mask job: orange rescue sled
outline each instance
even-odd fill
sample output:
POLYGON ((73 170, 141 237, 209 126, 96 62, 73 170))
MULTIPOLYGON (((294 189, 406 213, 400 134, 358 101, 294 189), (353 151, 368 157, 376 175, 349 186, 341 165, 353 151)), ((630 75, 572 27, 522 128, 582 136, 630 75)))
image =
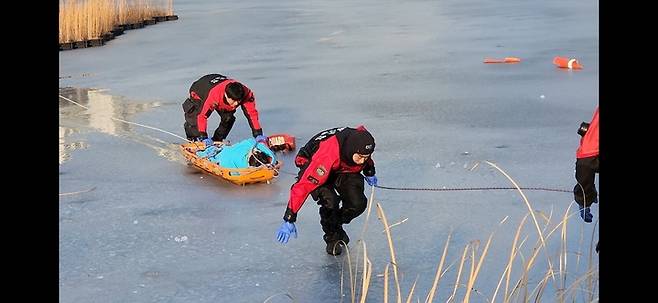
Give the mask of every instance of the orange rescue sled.
MULTIPOLYGON (((190 164, 213 175, 220 177, 232 183, 239 185, 243 185, 256 183, 267 182, 274 178, 278 175, 278 170, 282 166, 282 162, 278 160, 275 164, 261 165, 257 167, 241 168, 226 168, 197 155, 196 152, 205 149, 205 144, 200 142, 191 142, 189 143, 181 144, 181 149, 184 156, 190 164)), ((220 143, 216 143, 215 145, 222 144, 220 143)))

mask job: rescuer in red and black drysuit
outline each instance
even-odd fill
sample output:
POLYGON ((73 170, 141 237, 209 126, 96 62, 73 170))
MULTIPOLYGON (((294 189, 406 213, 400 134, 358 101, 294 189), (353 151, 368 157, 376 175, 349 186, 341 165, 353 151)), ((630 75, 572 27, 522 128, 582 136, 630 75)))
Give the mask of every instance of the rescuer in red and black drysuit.
POLYGON ((573 188, 575 202, 579 205, 581 218, 586 222, 592 222, 593 215, 591 214, 590 207, 592 203, 598 203, 598 195, 595 184, 595 174, 599 172, 599 109, 597 105, 592 119, 589 124, 581 125, 579 132, 582 136, 579 147, 576 152, 575 176, 577 183, 573 188))
POLYGON ((376 145, 373 136, 362 126, 355 128, 343 127, 326 130, 316 135, 303 147, 299 151, 295 159, 295 164, 300 170, 297 177, 297 182, 291 186, 290 195, 282 225, 277 232, 277 240, 286 244, 291 235, 296 236, 296 228, 294 224, 298 212, 309 195, 319 204, 320 223, 325 234, 323 238, 327 244, 326 250, 328 254, 337 255, 343 251, 339 245, 341 240, 346 244, 350 241, 342 226, 363 213, 367 205, 367 199, 364 193, 364 179, 361 172, 366 176, 366 180, 372 187, 377 184, 374 161, 370 157, 376 145))
POLYGON ((184 124, 186 135, 189 140, 197 140, 201 141, 208 138, 207 129, 207 120, 214 110, 220 115, 221 120, 219 125, 212 137, 212 141, 221 141, 225 139, 230 131, 235 121, 234 114, 238 106, 240 106, 252 130, 252 134, 258 141, 265 142, 266 138, 263 135, 256 108, 255 97, 252 91, 247 87, 234 79, 230 79, 220 74, 209 74, 202 77, 193 83, 189 90, 189 96, 182 105, 186 122, 184 124))

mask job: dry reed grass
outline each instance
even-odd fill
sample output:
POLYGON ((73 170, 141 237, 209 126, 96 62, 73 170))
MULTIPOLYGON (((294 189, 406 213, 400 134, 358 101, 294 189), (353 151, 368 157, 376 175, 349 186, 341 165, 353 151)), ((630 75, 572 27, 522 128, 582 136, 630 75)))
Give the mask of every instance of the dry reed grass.
POLYGON ((59 5, 59 43, 63 43, 81 41, 100 38, 103 34, 109 32, 117 25, 130 24, 137 23, 158 16, 173 15, 173 0, 60 0, 59 5))
MULTIPOLYGON (((475 288, 478 275, 485 264, 485 260, 495 232, 490 234, 478 258, 477 254, 480 246, 478 240, 465 244, 460 258, 444 269, 450 243, 452 230, 447 237, 432 285, 425 297, 425 303, 433 302, 441 280, 455 263, 459 262, 452 290, 446 302, 460 301, 465 303, 471 301, 471 292, 475 292, 482 297, 482 302, 494 303, 499 297, 504 303, 513 302, 539 302, 543 299, 559 302, 575 302, 579 296, 583 302, 591 302, 596 299, 598 284, 598 268, 593 261, 594 229, 590 241, 588 267, 585 273, 580 276, 575 276, 577 269, 567 262, 569 253, 579 258, 583 253, 567 250, 568 219, 578 213, 571 211, 573 204, 569 206, 565 212, 553 226, 553 212, 547 215, 534 209, 516 183, 509 175, 492 163, 486 162, 502 173, 517 189, 529 209, 517 226, 507 262, 492 295, 488 298, 475 288), (527 259, 523 254, 523 247, 530 236, 522 233, 528 218, 532 218, 534 228, 537 234, 537 239, 527 259), (558 267, 554 268, 546 243, 554 238, 560 243, 556 256, 558 267), (546 257, 547 268, 543 270, 535 266, 542 251, 546 257), (521 267, 515 277, 512 269, 517 262, 521 267), (532 283, 530 277, 539 274, 541 278, 537 281, 532 283), (459 288, 463 289, 462 298, 458 299, 459 288), (548 292, 556 297, 544 298, 548 292), (504 280, 504 292, 499 292, 504 280), (568 285, 568 274, 572 282, 568 285), (546 291, 552 286, 553 292, 546 291), (559 238, 553 237, 559 233, 559 238)), ((367 213, 357 250, 356 255, 363 260, 361 264, 361 280, 356 279, 359 275, 359 268, 355 265, 352 270, 349 248, 346 252, 350 278, 351 302, 364 302, 372 281, 372 264, 368 256, 364 239, 374 196, 374 187, 368 202, 367 213), (356 287, 360 284, 360 292, 356 287)), ((390 261, 385 264, 383 272, 383 302, 389 302, 389 273, 392 266, 396 293, 396 302, 401 303, 403 299, 399 276, 400 269, 395 252, 391 230, 383 208, 380 203, 376 203, 378 217, 383 225, 389 249, 390 261)), ((405 302, 413 302, 419 277, 415 279, 409 291, 405 302)), ((499 227, 507 220, 506 216, 498 225, 499 227)), ((421 298, 416 298, 419 303, 421 298)))

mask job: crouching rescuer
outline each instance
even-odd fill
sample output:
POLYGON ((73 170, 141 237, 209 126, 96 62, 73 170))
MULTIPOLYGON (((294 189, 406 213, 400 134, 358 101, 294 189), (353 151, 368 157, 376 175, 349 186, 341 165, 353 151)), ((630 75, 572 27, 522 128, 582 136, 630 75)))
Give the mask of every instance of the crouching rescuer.
POLYGON ((350 240, 342 225, 349 223, 365 211, 367 204, 367 199, 364 193, 364 178, 361 174, 365 175, 366 182, 371 186, 377 186, 374 161, 371 157, 375 147, 374 137, 362 125, 356 128, 342 127, 323 131, 315 135, 299 151, 295 159, 295 164, 300 170, 296 178, 297 180, 291 187, 288 204, 283 218, 283 222, 277 231, 277 241, 286 244, 291 236, 297 237, 297 230, 295 224, 298 212, 309 195, 320 205, 319 211, 321 227, 324 232, 323 238, 326 243, 326 253, 333 255, 339 255, 342 251, 341 245, 347 245, 350 240))
POLYGON ((213 145, 215 141, 223 141, 228 135, 236 119, 234 115, 239 106, 242 110, 252 131, 253 135, 257 142, 265 143, 267 139, 261 127, 254 94, 248 87, 237 81, 220 74, 208 74, 195 81, 189 89, 189 96, 182 104, 185 119, 184 128, 188 140, 195 141, 202 141, 208 146, 213 145), (220 123, 210 139, 207 132, 207 122, 209 117, 215 110, 220 116, 220 123))

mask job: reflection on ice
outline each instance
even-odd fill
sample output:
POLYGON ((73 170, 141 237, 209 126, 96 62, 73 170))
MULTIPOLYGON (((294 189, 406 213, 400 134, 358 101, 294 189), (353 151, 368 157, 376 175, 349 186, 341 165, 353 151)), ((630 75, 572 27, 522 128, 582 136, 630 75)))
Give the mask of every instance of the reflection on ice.
POLYGON ((87 104, 89 116, 89 126, 99 130, 104 133, 115 135, 117 134, 117 128, 121 126, 111 119, 114 113, 116 112, 115 105, 112 101, 112 95, 106 95, 99 91, 90 90, 87 95, 88 97, 88 102, 87 104))
POLYGON ((122 132, 130 132, 132 125, 116 120, 117 119, 130 121, 132 116, 155 107, 161 106, 161 102, 143 103, 128 102, 125 98, 106 94, 105 90, 73 88, 69 87, 60 89, 60 95, 72 100, 86 108, 80 106, 61 98, 59 99, 60 115, 60 125, 63 118, 75 120, 86 117, 86 121, 82 121, 84 125, 104 133, 117 136, 122 132))
POLYGON ((79 104, 76 104, 59 97, 59 111, 60 127, 59 131, 60 157, 59 163, 62 164, 70 159, 70 153, 75 149, 87 148, 87 144, 83 142, 71 142, 69 138, 72 134, 77 133, 87 128, 96 131, 114 136, 131 137, 138 137, 135 139, 157 150, 159 155, 171 159, 171 145, 163 148, 151 144, 152 138, 147 139, 141 138, 135 133, 132 125, 117 120, 130 121, 134 115, 156 107, 161 106, 161 102, 141 103, 130 102, 124 98, 107 94, 105 90, 66 87, 59 90, 59 94, 79 104))

